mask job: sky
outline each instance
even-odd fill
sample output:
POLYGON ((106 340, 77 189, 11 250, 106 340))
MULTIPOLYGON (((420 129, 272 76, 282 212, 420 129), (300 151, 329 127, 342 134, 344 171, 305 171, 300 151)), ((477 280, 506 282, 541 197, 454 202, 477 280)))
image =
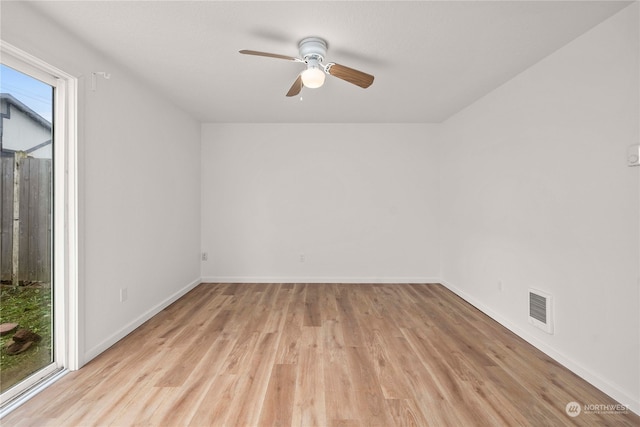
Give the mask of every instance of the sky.
POLYGON ((50 122, 52 121, 52 87, 38 80, 17 71, 4 65, 0 65, 0 93, 9 93, 33 110, 45 119, 50 122))

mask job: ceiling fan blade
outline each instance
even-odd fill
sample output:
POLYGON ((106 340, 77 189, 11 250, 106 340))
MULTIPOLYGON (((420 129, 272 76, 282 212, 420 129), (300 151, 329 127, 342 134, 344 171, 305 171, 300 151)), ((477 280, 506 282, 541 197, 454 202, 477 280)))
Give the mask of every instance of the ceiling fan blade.
POLYGON ((291 87, 286 95, 288 97, 296 96, 297 95, 301 92, 303 85, 302 78, 299 74, 296 80, 291 87))
POLYGON ((327 65, 327 72, 331 75, 363 88, 368 88, 372 84, 374 80, 374 76, 339 64, 332 63, 327 65))
POLYGON ((270 53, 250 50, 240 50, 239 53, 244 54, 251 55, 268 57, 287 60, 297 62, 304 62, 304 61, 298 58, 289 56, 270 53))

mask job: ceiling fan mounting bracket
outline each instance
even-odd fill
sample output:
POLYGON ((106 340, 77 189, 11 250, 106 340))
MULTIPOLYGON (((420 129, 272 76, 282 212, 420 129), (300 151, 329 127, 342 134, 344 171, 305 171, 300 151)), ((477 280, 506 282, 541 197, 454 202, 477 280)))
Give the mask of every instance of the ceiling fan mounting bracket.
POLYGON ((326 56, 327 50, 327 45, 326 41, 320 38, 316 37, 308 37, 303 39, 299 43, 299 51, 300 57, 304 58, 304 59, 307 64, 310 59, 315 60, 318 62, 322 62, 326 56))

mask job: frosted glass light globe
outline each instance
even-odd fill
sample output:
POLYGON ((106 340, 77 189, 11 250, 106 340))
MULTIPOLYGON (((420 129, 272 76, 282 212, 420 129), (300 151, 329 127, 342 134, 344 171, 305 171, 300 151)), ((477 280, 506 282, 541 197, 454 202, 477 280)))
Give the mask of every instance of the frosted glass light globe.
POLYGON ((313 67, 307 69, 303 71, 301 76, 304 86, 310 88, 317 88, 321 87, 324 83, 325 79, 325 72, 318 68, 313 67))

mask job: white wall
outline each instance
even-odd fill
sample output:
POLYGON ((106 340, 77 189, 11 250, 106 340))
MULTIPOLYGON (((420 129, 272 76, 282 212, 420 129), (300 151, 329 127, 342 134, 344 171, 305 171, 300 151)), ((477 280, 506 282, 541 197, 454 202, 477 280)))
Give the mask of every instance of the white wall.
POLYGON ((448 286, 615 398, 640 411, 640 332, 639 169, 626 166, 626 147, 640 142, 638 8, 635 3, 448 120, 442 127, 440 175, 441 186, 442 276, 448 286), (529 286, 545 291, 555 298, 555 335, 549 335, 527 324, 529 286))
POLYGON ((199 168, 200 124, 161 97, 142 80, 133 76, 123 68, 89 48, 57 26, 31 10, 30 6, 17 2, 2 2, 2 40, 40 58, 80 79, 79 143, 80 267, 81 316, 80 323, 83 328, 80 353, 86 361, 104 350, 178 295, 199 282, 200 173, 199 168), (95 71, 106 71, 112 74, 111 80, 98 79, 96 92, 91 91, 91 73, 95 71), (128 299, 124 304, 119 301, 119 288, 128 288, 128 299))
POLYGON ((205 124, 202 130, 202 247, 209 255, 208 261, 202 263, 203 281, 298 281, 317 282, 424 281, 439 277, 439 234, 437 226, 437 152, 435 127, 428 125, 378 124, 205 124))

